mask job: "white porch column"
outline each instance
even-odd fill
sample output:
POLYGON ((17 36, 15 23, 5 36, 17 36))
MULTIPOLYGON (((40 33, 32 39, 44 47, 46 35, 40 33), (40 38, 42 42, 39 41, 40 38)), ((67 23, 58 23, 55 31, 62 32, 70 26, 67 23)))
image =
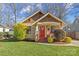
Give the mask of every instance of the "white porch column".
POLYGON ((35 40, 37 43, 38 39, 38 31, 39 33, 38 25, 36 25, 35 34, 35 40))

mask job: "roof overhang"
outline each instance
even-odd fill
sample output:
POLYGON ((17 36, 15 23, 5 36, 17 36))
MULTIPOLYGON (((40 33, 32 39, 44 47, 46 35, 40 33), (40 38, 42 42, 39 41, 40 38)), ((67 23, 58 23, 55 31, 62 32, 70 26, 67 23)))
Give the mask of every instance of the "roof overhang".
POLYGON ((23 23, 28 26, 32 26, 32 23, 23 23))
POLYGON ((44 13, 39 10, 38 11, 34 13, 30 16, 26 18, 26 19, 21 22, 23 23, 24 22, 35 15, 36 14, 40 12, 44 14, 44 13))

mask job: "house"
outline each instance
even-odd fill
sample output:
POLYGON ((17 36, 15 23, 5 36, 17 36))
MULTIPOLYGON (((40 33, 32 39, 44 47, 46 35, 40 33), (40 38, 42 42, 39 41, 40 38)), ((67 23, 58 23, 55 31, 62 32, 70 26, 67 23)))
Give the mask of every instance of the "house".
POLYGON ((0 32, 3 32, 4 30, 4 26, 0 25, 0 32))
POLYGON ((10 28, 4 28, 4 32, 9 32, 10 30, 10 28))
POLYGON ((49 28, 49 30, 53 30, 57 29, 62 28, 65 24, 62 20, 56 17, 50 13, 49 12, 45 14, 43 12, 39 11, 37 11, 37 12, 25 19, 22 23, 23 23, 27 26, 29 26, 29 30, 27 31, 28 35, 27 39, 28 38, 32 40, 43 42, 47 41, 46 40, 45 38, 47 37, 47 32, 49 28))
MULTIPOLYGON (((79 15, 69 27, 70 30, 65 30, 70 33, 68 33, 69 35, 70 36, 74 39, 79 39, 79 15)), ((67 27, 67 29, 68 29, 68 28, 67 27)))
POLYGON ((9 32, 10 28, 8 27, 6 27, 2 25, 0 25, 0 32, 9 32))

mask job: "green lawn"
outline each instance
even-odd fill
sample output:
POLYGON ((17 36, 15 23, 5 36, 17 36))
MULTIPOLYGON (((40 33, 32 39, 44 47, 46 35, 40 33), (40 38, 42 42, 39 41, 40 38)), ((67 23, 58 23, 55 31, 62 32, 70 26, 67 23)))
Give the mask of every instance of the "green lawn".
POLYGON ((70 55, 68 56, 74 55, 72 56, 79 55, 79 47, 66 47, 56 46, 42 45, 38 44, 34 42, 18 41, 13 41, 9 40, 11 41, 5 40, 7 41, 0 41, 0 55, 5 56, 28 56, 26 55, 31 56, 67 56, 70 55))

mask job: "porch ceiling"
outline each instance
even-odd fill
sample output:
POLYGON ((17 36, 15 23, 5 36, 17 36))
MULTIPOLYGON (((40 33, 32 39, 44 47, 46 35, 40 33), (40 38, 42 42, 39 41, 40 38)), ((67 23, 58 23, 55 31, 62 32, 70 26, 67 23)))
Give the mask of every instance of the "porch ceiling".
POLYGON ((36 24, 42 24, 49 25, 47 24, 54 25, 59 25, 61 23, 53 22, 39 22, 36 24))

